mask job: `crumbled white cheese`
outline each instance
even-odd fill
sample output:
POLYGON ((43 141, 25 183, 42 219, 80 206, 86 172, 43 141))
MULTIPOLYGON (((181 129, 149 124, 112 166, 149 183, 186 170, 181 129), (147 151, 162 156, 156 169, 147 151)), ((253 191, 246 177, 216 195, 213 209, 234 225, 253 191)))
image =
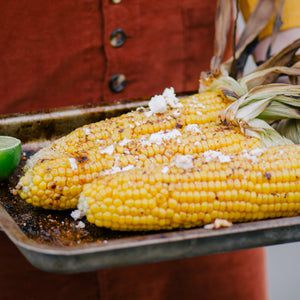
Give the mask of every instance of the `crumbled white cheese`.
POLYGON ((121 168, 116 166, 111 167, 113 168, 103 170, 103 175, 114 174, 120 172, 121 172, 121 168))
POLYGON ((102 154, 106 154, 111 155, 114 153, 115 147, 113 144, 111 145, 110 145, 105 148, 100 150, 101 155, 102 154))
POLYGON ((181 136, 181 134, 179 130, 175 129, 167 131, 160 131, 156 133, 151 134, 149 138, 149 142, 152 143, 160 144, 164 142, 165 141, 176 138, 176 137, 181 136))
POLYGON ((148 104, 151 112, 154 113, 162 113, 166 111, 169 105, 172 108, 178 107, 178 101, 179 101, 174 92, 174 88, 172 87, 170 88, 166 88, 163 93, 162 95, 156 95, 151 98, 148 104))
POLYGON ((231 161, 231 157, 227 155, 221 154, 223 155, 221 155, 218 157, 220 162, 223 163, 227 163, 231 161))
POLYGON ((151 146, 151 144, 148 139, 144 138, 146 137, 142 137, 141 136, 140 141, 141 146, 151 146))
POLYGON ((87 127, 83 127, 83 131, 85 132, 85 135, 89 135, 91 132, 89 128, 87 127))
POLYGON ((85 213, 81 210, 77 209, 73 211, 72 211, 70 215, 71 215, 71 216, 75 221, 79 219, 80 219, 85 216, 85 213))
POLYGON ((120 170, 125 171, 127 171, 132 169, 136 167, 133 165, 128 165, 120 170))
POLYGON ((162 137, 164 141, 166 140, 170 140, 175 138, 181 136, 181 132, 180 131, 176 129, 171 129, 173 130, 167 131, 163 134, 163 137, 162 137))
POLYGON ((76 226, 75 224, 75 227, 81 229, 85 228, 85 223, 81 221, 80 220, 76 226))
POLYGON ((166 111, 167 109, 167 103, 165 99, 162 95, 156 95, 152 97, 148 104, 151 111, 151 112, 156 113, 162 113, 166 111))
POLYGON ((251 150, 249 153, 250 155, 259 156, 263 154, 266 150, 265 148, 258 148, 251 150))
POLYGON ((136 167, 137 166, 132 165, 128 165, 128 166, 121 168, 117 166, 113 166, 113 167, 109 169, 103 170, 103 175, 108 175, 117 173, 127 171, 132 169, 136 167))
POLYGON ((169 172, 169 168, 170 167, 166 166, 162 168, 161 172, 164 173, 164 174, 169 172))
POLYGON ((252 162, 256 162, 258 161, 258 157, 262 155, 266 150, 265 148, 257 148, 252 150, 248 152, 246 151, 248 150, 243 150, 243 157, 252 161, 252 162))
POLYGON ((225 219, 216 219, 213 223, 205 225, 204 228, 206 229, 210 229, 210 230, 214 229, 227 228, 232 226, 232 222, 229 221, 225 219))
POLYGON ((188 169, 193 168, 194 164, 193 163, 193 156, 191 155, 178 155, 175 160, 174 163, 175 166, 179 168, 188 169))
POLYGON ((69 162, 72 170, 74 171, 78 169, 77 162, 76 164, 76 159, 74 158, 69 158, 69 162))
POLYGON ((118 145, 123 146, 127 144, 131 141, 133 140, 125 138, 118 143, 120 144, 118 145))
POLYGON ((186 131, 190 131, 196 133, 201 133, 201 131, 198 126, 197 124, 188 124, 185 128, 186 131))
POLYGON ((212 150, 208 150, 204 152, 203 151, 203 155, 205 159, 205 162, 209 162, 214 160, 218 160, 222 163, 230 162, 231 161, 231 157, 220 152, 212 150))
POLYGON ((162 95, 165 99, 167 104, 173 108, 177 107, 178 99, 175 94, 174 89, 173 87, 169 87, 171 88, 166 88, 163 93, 162 95))
POLYGON ((155 133, 151 134, 149 138, 149 142, 152 143, 161 144, 163 141, 163 137, 164 133, 160 131, 160 132, 155 133))

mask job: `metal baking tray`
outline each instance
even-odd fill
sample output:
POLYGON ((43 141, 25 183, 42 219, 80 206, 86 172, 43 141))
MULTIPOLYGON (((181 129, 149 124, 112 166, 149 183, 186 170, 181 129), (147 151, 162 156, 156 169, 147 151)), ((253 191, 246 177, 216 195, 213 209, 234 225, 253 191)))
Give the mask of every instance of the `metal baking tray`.
POLYGON ((2 116, 0 120, 0 135, 9 135, 21 138, 23 145, 23 157, 19 166, 11 177, 6 181, 0 183, 0 227, 33 266, 45 271, 61 273, 74 273, 130 265, 183 258, 251 248, 298 241, 300 240, 300 217, 293 217, 237 224, 230 227, 216 230, 210 230, 202 228, 155 232, 115 232, 94 226, 83 219, 86 225, 85 229, 77 228, 78 221, 73 220, 70 215, 70 211, 49 211, 31 207, 17 196, 13 195, 12 190, 22 173, 22 167, 27 158, 50 141, 61 136, 82 125, 121 114, 146 104, 146 100, 115 103, 110 105, 70 107, 54 110, 31 113, 2 116))

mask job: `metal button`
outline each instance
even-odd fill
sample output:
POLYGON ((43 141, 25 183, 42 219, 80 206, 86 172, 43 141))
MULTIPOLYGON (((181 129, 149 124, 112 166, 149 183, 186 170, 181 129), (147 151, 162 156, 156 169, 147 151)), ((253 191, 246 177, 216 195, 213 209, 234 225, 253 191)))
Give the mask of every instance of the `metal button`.
POLYGON ((126 82, 126 77, 122 74, 116 74, 112 76, 109 82, 109 86, 111 90, 111 91, 116 93, 120 92, 125 88, 126 82))
POLYGON ((110 42, 111 46, 115 47, 119 47, 123 45, 125 43, 126 37, 126 36, 123 30, 121 29, 117 29, 113 31, 110 36, 110 42))
POLYGON ((110 0, 110 2, 114 4, 118 4, 122 2, 122 0, 110 0))

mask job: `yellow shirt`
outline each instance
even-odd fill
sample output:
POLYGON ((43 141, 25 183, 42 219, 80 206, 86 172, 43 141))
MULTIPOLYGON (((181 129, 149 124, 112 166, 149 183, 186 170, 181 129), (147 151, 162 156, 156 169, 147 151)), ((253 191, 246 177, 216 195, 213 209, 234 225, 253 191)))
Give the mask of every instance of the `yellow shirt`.
MULTIPOLYGON (((283 24, 280 30, 281 31, 297 27, 300 27, 300 1, 298 0, 285 0, 285 1, 282 18, 283 24)), ((254 9, 256 4, 257 4, 258 0, 241 0, 240 3, 240 7, 245 20, 246 21, 247 21, 251 13, 254 9)), ((267 36, 271 35, 273 28, 273 24, 275 17, 274 15, 260 35, 260 39, 261 39, 267 36)), ((277 4, 279 3, 279 0, 276 0, 277 4)))

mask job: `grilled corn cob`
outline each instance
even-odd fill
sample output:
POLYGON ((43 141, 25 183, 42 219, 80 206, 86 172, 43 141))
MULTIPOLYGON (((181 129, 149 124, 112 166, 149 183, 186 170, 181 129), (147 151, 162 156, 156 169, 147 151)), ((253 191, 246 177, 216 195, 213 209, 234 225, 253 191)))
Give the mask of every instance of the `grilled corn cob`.
MULTIPOLYGON (((246 149, 253 149, 261 146, 259 139, 247 137, 241 133, 239 129, 210 123, 201 125, 193 124, 184 125, 175 129, 169 130, 163 130, 151 134, 147 133, 136 139, 125 139, 106 147, 83 150, 76 153, 63 153, 58 157, 41 161, 26 172, 26 173, 20 180, 16 188, 22 198, 31 204, 49 209, 63 209, 76 208, 80 192, 82 191, 83 185, 91 182, 101 175, 109 173, 113 173, 132 168, 149 166, 153 164, 162 164, 171 163, 176 154, 188 155, 193 155, 196 157, 201 153, 208 150, 215 150, 219 149, 226 153, 230 153, 246 149)), ((149 125, 147 132, 153 132, 149 125)))
POLYGON ((197 94, 181 99, 177 99, 171 89, 166 89, 163 94, 168 99, 172 99, 172 103, 165 112, 159 113, 153 113, 149 107, 141 107, 136 110, 120 116, 90 124, 86 125, 75 130, 69 134, 53 142, 49 145, 39 151, 28 160, 25 166, 25 172, 42 160, 58 157, 63 153, 73 153, 95 147, 106 147, 114 143, 120 142, 125 139, 135 139, 144 134, 149 133, 154 133, 163 130, 168 130, 180 127, 187 124, 202 124, 214 121, 216 120, 220 112, 228 106, 230 102, 222 93, 216 92, 205 92, 197 94))
MULTIPOLYGON (((56 141, 41 150, 28 160, 25 169, 25 174, 20 180, 16 188, 22 198, 36 206, 55 209, 66 209, 76 207, 78 197, 83 185, 92 181, 106 170, 111 169, 116 170, 130 165, 141 166, 156 162, 166 162, 175 152, 201 151, 214 143, 207 137, 201 136, 203 146, 199 145, 193 151, 189 144, 193 138, 185 138, 191 134, 187 129, 196 127, 216 120, 220 111, 226 107, 229 103, 221 93, 215 92, 205 92, 179 100, 167 88, 163 95, 168 103, 169 107, 166 112, 153 113, 154 109, 140 108, 133 112, 118 117, 92 124, 79 128, 68 135, 56 141), (180 146, 178 135, 182 135, 183 142, 180 146), (155 145, 158 139, 162 139, 160 145, 155 145), (170 139, 172 141, 171 145, 167 146, 170 139)), ((220 147, 228 147, 232 144, 229 137, 220 143, 220 147)), ((221 131, 215 135, 220 137, 221 131)))
POLYGON ((191 156, 177 156, 173 163, 166 165, 156 165, 149 168, 142 168, 105 176, 85 186, 79 200, 79 209, 85 213, 88 221, 98 226, 110 228, 114 230, 157 230, 200 226, 210 223, 219 218, 234 222, 241 222, 271 218, 296 215, 300 213, 300 145, 285 145, 248 151, 244 150, 230 155, 209 150, 195 158, 191 156), (289 153, 293 153, 292 159, 289 153))

